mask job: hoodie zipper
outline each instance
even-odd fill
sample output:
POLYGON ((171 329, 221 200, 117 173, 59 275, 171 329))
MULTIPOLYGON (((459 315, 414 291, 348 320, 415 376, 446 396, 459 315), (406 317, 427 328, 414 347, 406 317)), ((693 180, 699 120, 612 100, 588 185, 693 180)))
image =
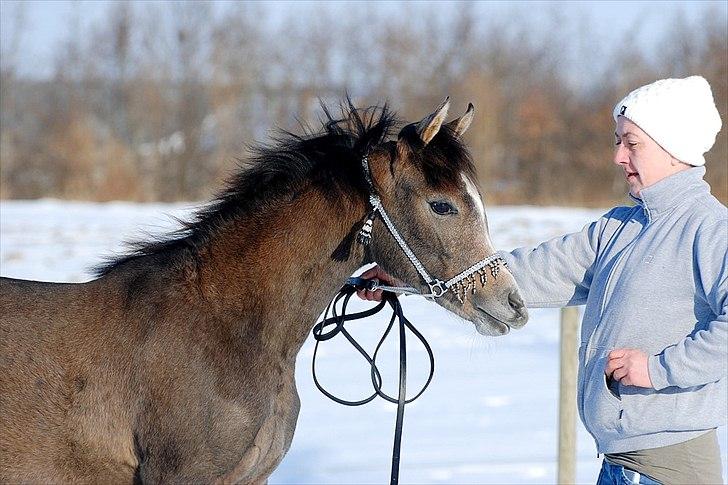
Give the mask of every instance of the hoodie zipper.
MULTIPOLYGON (((587 345, 585 351, 583 365, 586 370, 587 363, 589 359, 593 336, 598 328, 601 324, 601 318, 603 314, 614 275, 623 259, 627 256, 628 252, 631 253, 631 249, 649 226, 651 221, 648 211, 643 206, 643 212, 647 221, 640 231, 628 245, 624 247, 611 269, 605 284, 605 288, 600 305, 599 321, 592 330, 587 341, 587 345)), ((581 401, 579 405, 582 415, 585 416, 584 407, 584 394, 582 391, 581 401)), ((598 443, 594 437, 595 445, 598 450, 598 443)), ((599 458, 599 451, 596 456, 599 458)), ((590 376, 584 376, 585 379, 590 376)))
POLYGON ((637 242, 650 225, 652 223, 648 210, 643 207, 643 213, 645 214, 646 222, 638 234, 634 238, 622 251, 614 265, 613 265, 608 277, 600 306, 600 322, 594 329, 589 339, 589 345, 591 342, 591 338, 594 332, 601 322, 601 317, 604 312, 614 275, 616 272, 618 267, 622 261, 627 255, 628 251, 631 255, 631 249, 637 242))

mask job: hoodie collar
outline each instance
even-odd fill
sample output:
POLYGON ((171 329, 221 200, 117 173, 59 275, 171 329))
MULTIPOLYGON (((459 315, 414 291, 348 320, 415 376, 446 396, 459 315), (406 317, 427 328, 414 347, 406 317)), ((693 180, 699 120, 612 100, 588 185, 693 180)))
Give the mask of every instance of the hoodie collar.
POLYGON ((710 187, 703 179, 706 172, 704 165, 682 171, 665 178, 652 185, 641 190, 640 197, 630 196, 634 201, 643 207, 649 219, 653 220, 661 214, 701 195, 710 192, 710 187))

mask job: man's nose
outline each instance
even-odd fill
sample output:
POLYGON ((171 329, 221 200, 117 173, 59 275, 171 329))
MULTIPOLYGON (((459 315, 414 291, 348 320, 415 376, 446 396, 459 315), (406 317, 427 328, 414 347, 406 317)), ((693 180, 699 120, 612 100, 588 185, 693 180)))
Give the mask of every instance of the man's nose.
POLYGON ((614 152, 614 156, 613 161, 616 165, 626 165, 629 161, 627 151, 623 144, 619 144, 614 152))

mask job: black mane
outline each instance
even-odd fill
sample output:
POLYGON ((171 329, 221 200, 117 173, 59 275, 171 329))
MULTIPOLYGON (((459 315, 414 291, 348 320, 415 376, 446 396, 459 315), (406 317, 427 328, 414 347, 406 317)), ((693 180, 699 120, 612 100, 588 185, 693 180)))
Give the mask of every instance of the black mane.
MULTIPOLYGON (((96 276, 103 276, 122 265, 140 257, 174 252, 185 249, 193 251, 211 238, 227 222, 272 201, 296 192, 307 181, 327 188, 330 193, 347 193, 364 197, 368 194, 368 187, 364 178, 361 163, 362 157, 389 138, 393 129, 399 122, 386 105, 357 109, 348 98, 340 107, 341 117, 336 117, 322 104, 324 118, 319 132, 304 128, 302 136, 284 131, 274 138, 272 144, 251 147, 251 156, 247 161, 239 160, 240 170, 229 179, 224 190, 211 202, 196 212, 189 221, 179 220, 181 227, 169 234, 146 241, 128 242, 131 252, 111 259, 93 269, 96 276)), ((454 180, 459 172, 475 174, 474 166, 466 149, 447 127, 443 126, 437 136, 414 161, 420 165, 429 183, 434 186, 454 180)), ((419 140, 412 132, 412 125, 407 125, 399 135, 416 148, 419 140)))

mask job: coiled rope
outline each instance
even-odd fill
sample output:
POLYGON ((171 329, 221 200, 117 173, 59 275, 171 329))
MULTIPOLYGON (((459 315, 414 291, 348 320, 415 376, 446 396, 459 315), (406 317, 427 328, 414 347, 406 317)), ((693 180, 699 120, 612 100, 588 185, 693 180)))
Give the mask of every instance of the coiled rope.
POLYGON ((312 362, 312 374, 315 385, 326 396, 337 403, 349 406, 358 406, 368 403, 378 396, 397 405, 397 410, 392 457, 390 484, 397 484, 399 479, 399 468, 402 430, 405 405, 417 399, 430 384, 434 373, 434 356, 431 348, 425 338, 404 315, 397 294, 387 291, 383 292, 382 301, 372 308, 361 312, 348 314, 347 309, 350 298, 359 289, 368 287, 368 281, 358 278, 350 278, 328 306, 323 319, 314 326, 312 333, 316 341, 312 362), (327 391, 318 380, 316 373, 316 357, 319 344, 341 333, 371 366, 371 380, 374 392, 365 398, 355 401, 344 400, 327 391), (382 392, 382 376, 375 363, 380 349, 394 325, 395 320, 398 320, 399 336, 399 385, 397 399, 382 392), (406 349, 406 330, 410 331, 423 345, 429 356, 430 366, 428 378, 420 390, 409 400, 406 396, 406 380, 407 372, 406 349), (345 327, 346 322, 367 318, 383 310, 387 304, 392 308, 392 315, 388 325, 371 356, 366 351, 352 336, 345 327), (324 332, 325 327, 335 325, 331 330, 324 332), (337 306, 341 301, 341 314, 337 310, 337 306))

